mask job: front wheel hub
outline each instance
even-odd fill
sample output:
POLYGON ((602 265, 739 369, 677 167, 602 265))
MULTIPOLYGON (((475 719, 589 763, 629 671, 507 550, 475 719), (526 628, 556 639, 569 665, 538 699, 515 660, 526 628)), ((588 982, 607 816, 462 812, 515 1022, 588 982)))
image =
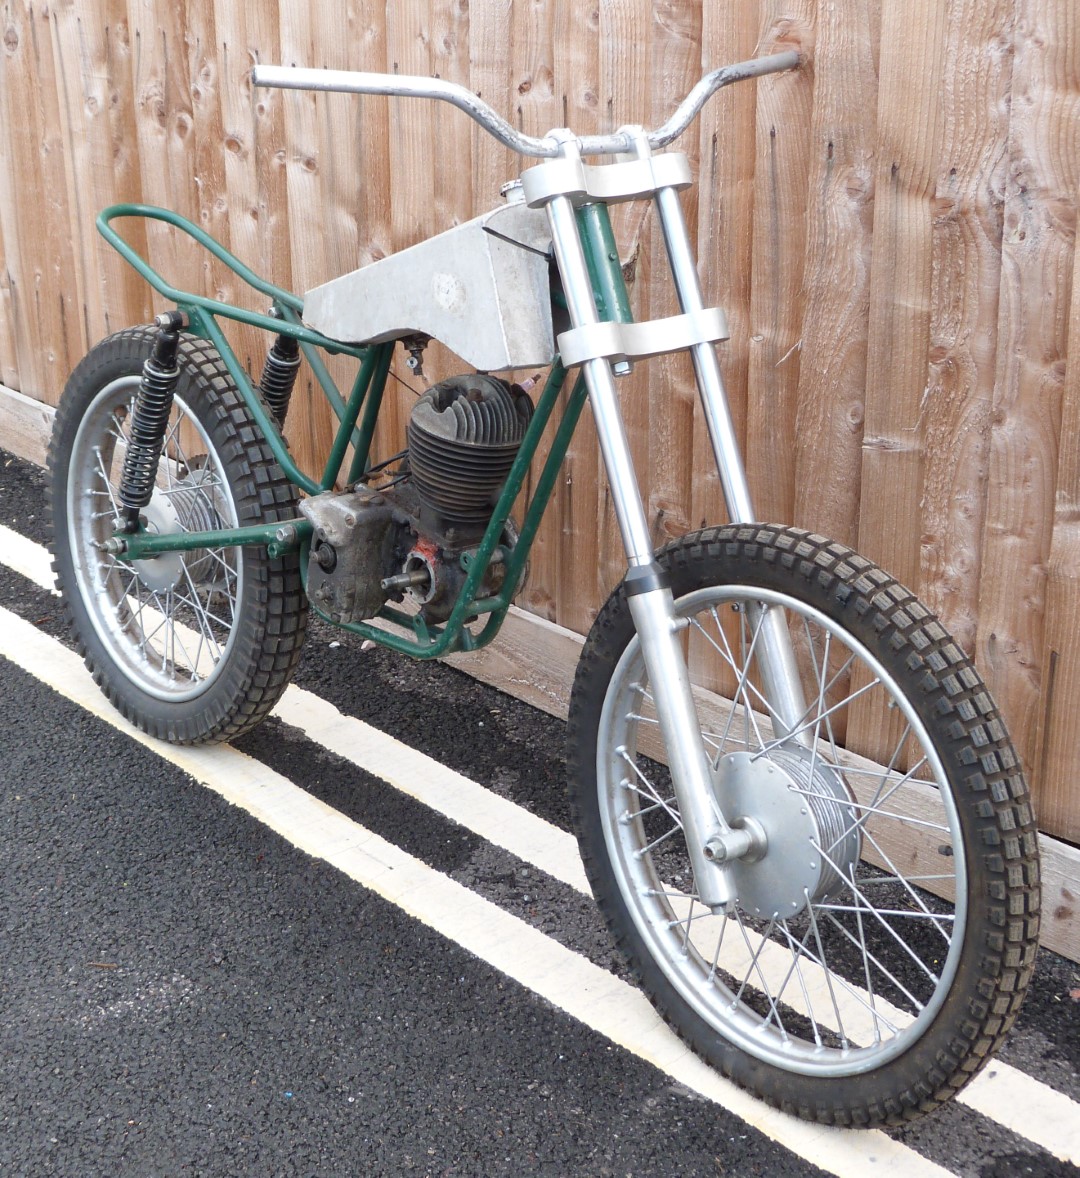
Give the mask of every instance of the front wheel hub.
POLYGON ((766 918, 789 918, 804 910, 809 902, 819 902, 836 894, 858 861, 861 847, 858 810, 841 773, 800 745, 773 749, 769 754, 741 752, 724 755, 715 769, 714 788, 717 804, 735 829, 750 819, 764 831, 765 853, 732 861, 730 867, 738 907, 747 914, 766 918))

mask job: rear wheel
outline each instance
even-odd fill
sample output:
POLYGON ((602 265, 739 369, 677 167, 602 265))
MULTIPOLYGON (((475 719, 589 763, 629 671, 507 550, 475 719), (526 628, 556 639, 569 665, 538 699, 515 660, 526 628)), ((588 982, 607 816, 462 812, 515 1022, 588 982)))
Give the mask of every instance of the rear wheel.
POLYGON ((732 825, 756 823, 765 836, 765 852, 732 866, 738 902, 730 913, 713 913, 698 901, 637 636, 621 589, 607 602, 589 635, 575 681, 568 732, 571 784, 585 866, 607 919, 645 987, 679 1033, 716 1068, 772 1103, 806 1118, 840 1125, 894 1124, 913 1118, 951 1096, 976 1073, 1003 1037, 1017 1012, 1035 957, 1039 899, 1036 833, 1027 790, 1000 718, 974 668, 935 618, 887 574, 842 546, 792 529, 746 525, 686 536, 657 555, 672 577, 677 612, 688 620, 686 650, 693 678, 714 690, 697 694, 715 801, 732 825), (772 612, 787 620, 807 708, 794 734, 774 733, 754 662, 763 617, 772 612))
MULTIPOLYGON (((128 719, 152 735, 183 744, 231 739, 260 722, 283 692, 299 655, 307 619, 297 555, 271 559, 263 546, 203 548, 128 563, 103 551, 102 544, 123 527, 118 489, 142 367, 157 334, 154 328, 136 328, 113 335, 94 348, 72 374, 58 409, 48 456, 55 571, 78 647, 105 694, 128 719)), ((298 494, 285 477, 216 353, 194 337, 184 336, 177 357, 180 374, 151 500, 142 513, 147 529, 156 533, 204 531, 296 518, 298 494)))

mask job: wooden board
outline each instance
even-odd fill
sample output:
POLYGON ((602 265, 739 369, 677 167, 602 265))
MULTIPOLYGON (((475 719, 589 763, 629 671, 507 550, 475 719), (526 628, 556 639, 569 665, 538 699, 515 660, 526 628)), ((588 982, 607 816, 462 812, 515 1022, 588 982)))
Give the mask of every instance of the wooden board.
MULTIPOLYGON (((872 244, 874 154, 873 150, 876 99, 879 14, 860 0, 850 0, 820 10, 816 24, 810 144, 803 320, 797 355, 821 358, 818 362, 797 366, 798 381, 794 449, 794 521, 801 526, 852 545, 856 540, 864 406, 872 244)), ((780 365, 794 364, 794 354, 780 365)))
MULTIPOLYGON (((745 449, 759 514, 802 524, 855 543, 922 594, 978 658, 1032 770, 1045 827, 1080 838, 1076 689, 1080 681, 1075 579, 1080 560, 1074 430, 1076 224, 1080 183, 1075 0, 730 0, 608 0, 592 5, 425 0, 395 5, 146 0, 48 5, 5 2, 0 87, 0 380, 38 401, 54 404, 70 368, 101 334, 147 319, 161 303, 95 232, 94 214, 116 200, 165 204, 209 229, 275 284, 302 290, 489 208, 521 162, 443 103, 251 90, 249 71, 255 61, 443 75, 473 88, 530 135, 571 121, 583 132, 662 120, 706 68, 790 45, 808 54, 801 71, 723 90, 680 144, 700 168, 701 185, 684 199, 707 300, 725 306, 733 336, 721 349, 734 420, 745 449)), ((723 518, 717 476, 684 359, 641 363, 619 391, 656 541, 723 518)), ((524 605, 544 617, 583 632, 622 570, 622 555, 588 410, 537 543, 524 605)), ((624 205, 613 214, 638 317, 674 310, 662 245, 647 207, 624 205)), ((129 220, 122 231, 173 282, 263 309, 228 273, 172 230, 129 220)), ((289 443, 304 470, 319 470, 334 420, 305 371, 289 418, 289 443)), ((400 451, 417 383, 399 362, 375 447, 381 457, 400 451)), ((257 374, 269 341, 252 329, 229 329, 243 365, 257 374)), ((460 361, 432 346, 429 380, 461 370, 460 361)), ((332 361, 334 376, 351 381, 352 365, 332 361)))
MULTIPOLYGON (((476 678, 561 719, 566 717, 576 665, 583 641, 578 634, 512 607, 497 640, 480 651, 451 656, 447 661, 476 678)), ((1043 945, 1079 962, 1080 958, 1080 849, 1040 835, 1044 892, 1043 945)), ((54 410, 0 385, 0 446, 33 462, 42 463, 54 410)), ((696 691, 704 723, 723 724, 732 707, 729 702, 707 691, 696 691)), ((646 751, 664 760, 663 748, 656 744, 646 751)), ((924 849, 913 843, 915 853, 926 853, 924 849)))
MULTIPOLYGON (((1045 665, 1047 576, 1058 491, 1058 451, 1065 384, 1080 177, 1080 69, 1074 47, 1080 32, 1080 13, 1070 0, 1030 0, 1017 15, 1008 143, 1008 184, 1005 194, 997 357, 989 451, 985 530, 978 610, 978 652, 997 700, 1009 720, 1028 771, 1038 764, 1040 751, 1034 740, 1051 707, 1056 664, 1045 665)), ((1043 795, 1041 773, 1033 780, 1037 810, 1043 795)), ((1074 790, 1070 808, 1076 832, 1077 804, 1074 790)), ((1060 791, 1050 800, 1051 812, 1063 801, 1060 791)), ((1062 486, 1067 501, 1076 487, 1062 486)))

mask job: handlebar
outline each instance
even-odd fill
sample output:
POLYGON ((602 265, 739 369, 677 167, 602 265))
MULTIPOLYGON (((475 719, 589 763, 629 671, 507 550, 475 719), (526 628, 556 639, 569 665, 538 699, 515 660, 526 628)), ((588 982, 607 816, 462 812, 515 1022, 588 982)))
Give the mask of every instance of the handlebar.
MULTIPOLYGON (((461 109, 504 145, 523 155, 543 158, 557 156, 560 151, 558 140, 550 136, 538 138, 522 134, 486 103, 462 85, 436 78, 338 70, 259 65, 253 69, 252 80, 255 85, 278 88, 442 99, 461 109)), ((723 87, 740 80, 795 68, 803 59, 797 51, 788 51, 718 68, 705 75, 693 88, 669 120, 658 129, 645 133, 652 149, 665 147, 681 135, 709 98, 723 87)), ((616 154, 633 150, 632 137, 624 131, 605 135, 585 136, 578 139, 582 155, 616 154)))

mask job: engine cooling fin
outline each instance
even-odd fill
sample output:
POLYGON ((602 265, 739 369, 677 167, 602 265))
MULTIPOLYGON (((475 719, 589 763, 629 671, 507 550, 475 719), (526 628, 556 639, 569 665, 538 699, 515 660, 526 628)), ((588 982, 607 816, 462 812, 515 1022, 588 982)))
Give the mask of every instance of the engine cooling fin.
POLYGON ((409 466, 418 497, 449 525, 484 526, 510 470, 532 415, 532 404, 526 393, 499 379, 478 374, 451 378, 428 390, 413 407, 408 427, 409 466))

